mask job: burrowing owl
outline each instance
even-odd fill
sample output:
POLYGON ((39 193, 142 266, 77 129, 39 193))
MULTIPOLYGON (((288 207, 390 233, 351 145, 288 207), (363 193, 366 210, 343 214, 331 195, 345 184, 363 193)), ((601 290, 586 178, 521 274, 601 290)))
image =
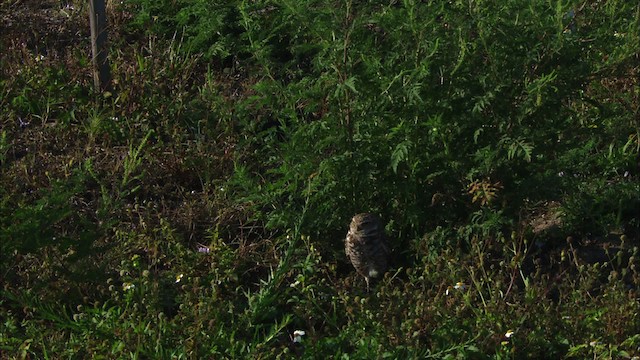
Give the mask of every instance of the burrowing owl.
POLYGON ((372 214, 366 213, 362 213, 354 216, 351 221, 349 230, 345 240, 345 251, 347 256, 357 272, 364 277, 367 285, 367 292, 369 289, 370 279, 375 279, 381 277, 387 269, 389 250, 386 244, 384 230, 378 217, 372 214))

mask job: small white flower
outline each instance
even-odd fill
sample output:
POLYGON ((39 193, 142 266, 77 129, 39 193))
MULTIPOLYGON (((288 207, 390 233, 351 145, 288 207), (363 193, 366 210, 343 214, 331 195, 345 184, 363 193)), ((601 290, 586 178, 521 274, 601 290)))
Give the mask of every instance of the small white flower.
POLYGON ((36 56, 35 57, 35 61, 38 62, 39 62, 45 59, 45 56, 41 54, 40 54, 36 56))
POLYGON ((514 335, 514 331, 512 330, 508 330, 505 334, 505 336, 504 334, 505 338, 509 339, 510 338, 514 335))
POLYGON ((447 296, 452 292, 452 289, 454 289, 458 291, 461 291, 466 289, 466 284, 465 284, 462 282, 457 282, 453 287, 451 286, 448 287, 445 293, 447 296))
POLYGON ((294 288, 300 284, 300 282, 301 281, 297 280, 295 282, 290 284, 290 287, 294 288))
POLYGON ((293 342, 296 343, 300 343, 302 340, 302 335, 303 337, 306 333, 305 331, 301 330, 295 330, 293 334, 293 342))
POLYGON ((176 276, 176 278, 175 283, 179 283, 182 279, 184 275, 182 274, 180 274, 176 276))
POLYGON ((595 347, 599 345, 600 343, 599 341, 593 340, 595 341, 592 341, 588 344, 592 347, 595 347))
POLYGON ((135 287, 135 285, 131 283, 125 282, 122 286, 123 290, 127 291, 130 290, 134 289, 135 287))

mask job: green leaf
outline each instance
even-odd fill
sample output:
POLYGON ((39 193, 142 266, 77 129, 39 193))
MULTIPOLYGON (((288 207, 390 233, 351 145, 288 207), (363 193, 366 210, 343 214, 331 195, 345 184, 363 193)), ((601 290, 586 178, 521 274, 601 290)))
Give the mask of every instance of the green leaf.
POLYGON ((391 166, 394 172, 397 173, 397 168, 400 163, 407 160, 408 158, 409 149, 412 145, 411 141, 405 140, 397 145, 392 153, 391 158, 391 166))

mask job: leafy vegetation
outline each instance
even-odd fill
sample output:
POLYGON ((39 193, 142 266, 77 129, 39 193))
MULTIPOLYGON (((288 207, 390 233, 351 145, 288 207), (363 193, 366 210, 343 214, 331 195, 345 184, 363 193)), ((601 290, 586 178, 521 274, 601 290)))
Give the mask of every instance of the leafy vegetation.
POLYGON ((0 279, 0 357, 5 358, 473 358, 640 358, 640 61, 640 5, 626 1, 458 1, 321 1, 305 0, 208 1, 131 0, 108 5, 113 92, 93 92, 85 1, 68 2, 2 1, 0 132, 0 279), (353 213, 376 212, 384 219, 393 255, 392 268, 370 293, 347 262, 342 241, 353 213))

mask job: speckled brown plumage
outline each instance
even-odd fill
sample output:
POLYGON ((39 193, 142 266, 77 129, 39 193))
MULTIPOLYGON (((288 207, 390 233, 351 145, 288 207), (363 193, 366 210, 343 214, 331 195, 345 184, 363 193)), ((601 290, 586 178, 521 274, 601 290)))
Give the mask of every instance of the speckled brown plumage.
POLYGON ((384 230, 378 217, 372 214, 366 213, 362 213, 354 216, 351 221, 349 230, 345 240, 345 251, 347 256, 357 272, 365 278, 368 290, 371 279, 381 278, 387 269, 388 264, 389 250, 386 244, 384 230))

